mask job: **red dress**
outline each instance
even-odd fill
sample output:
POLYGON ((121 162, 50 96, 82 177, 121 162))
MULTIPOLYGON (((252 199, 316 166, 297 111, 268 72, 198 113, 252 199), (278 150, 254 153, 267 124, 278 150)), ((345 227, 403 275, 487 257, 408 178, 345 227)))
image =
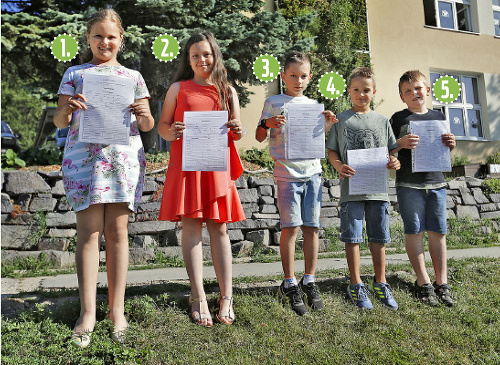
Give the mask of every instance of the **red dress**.
MULTIPOLYGON (((159 220, 180 221, 182 216, 190 218, 212 219, 218 223, 227 223, 240 221, 246 219, 234 181, 242 174, 243 168, 229 131, 228 136, 228 162, 227 171, 182 171, 182 138, 171 142, 170 161, 167 171, 160 209, 159 220)), ((215 86, 202 86, 190 80, 180 82, 180 87, 177 98, 177 103, 174 115, 174 121, 183 121, 184 111, 213 111, 220 110, 219 97, 215 86)))

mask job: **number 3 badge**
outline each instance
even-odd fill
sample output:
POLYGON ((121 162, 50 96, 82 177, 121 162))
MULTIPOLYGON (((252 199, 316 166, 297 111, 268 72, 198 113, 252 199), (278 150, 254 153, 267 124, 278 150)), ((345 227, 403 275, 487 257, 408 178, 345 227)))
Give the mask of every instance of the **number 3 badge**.
POLYGON ((178 40, 173 36, 169 34, 162 34, 157 36, 153 42, 151 49, 155 57, 159 60, 163 62, 167 62, 171 61, 176 58, 180 50, 180 46, 178 40))
POLYGON ((446 104, 454 102, 455 100, 459 98, 461 90, 461 86, 457 80, 451 76, 446 75, 440 77, 434 82, 433 87, 433 94, 435 98, 441 102, 446 104))
POLYGON ((333 100, 338 98, 344 94, 346 87, 346 82, 342 75, 337 72, 328 72, 323 75, 319 80, 318 84, 318 88, 320 92, 325 98, 333 100))
POLYGON ((272 81, 279 75, 280 69, 280 65, 278 60, 272 55, 265 54, 260 56, 255 59, 253 66, 253 72, 257 79, 261 81, 266 82, 272 81))

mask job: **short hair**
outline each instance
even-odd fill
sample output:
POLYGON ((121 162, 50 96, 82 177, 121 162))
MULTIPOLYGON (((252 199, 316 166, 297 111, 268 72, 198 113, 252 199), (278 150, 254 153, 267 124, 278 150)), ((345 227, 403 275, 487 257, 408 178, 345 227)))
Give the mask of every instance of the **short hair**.
POLYGON ((375 88, 375 80, 374 73, 370 68, 366 67, 357 67, 357 68, 353 70, 349 78, 347 87, 350 87, 351 83, 352 80, 357 77, 360 77, 372 79, 373 85, 375 88))
POLYGON ((293 63, 305 64, 306 63, 310 65, 311 63, 310 57, 307 54, 300 52, 295 51, 288 54, 285 59, 284 67, 284 71, 286 71, 290 64, 293 63))
POLYGON ((427 79, 425 75, 421 72, 418 70, 409 70, 404 73, 400 78, 398 86, 399 92, 400 94, 401 92, 401 85, 405 82, 415 82, 422 79, 427 86, 427 79))

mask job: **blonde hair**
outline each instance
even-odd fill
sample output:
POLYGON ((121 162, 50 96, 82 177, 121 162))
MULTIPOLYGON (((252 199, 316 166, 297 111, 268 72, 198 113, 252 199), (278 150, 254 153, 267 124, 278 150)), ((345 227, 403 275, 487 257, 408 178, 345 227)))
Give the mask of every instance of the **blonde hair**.
MULTIPOLYGON (((121 18, 117 12, 114 9, 108 8, 106 9, 102 9, 91 15, 86 24, 86 35, 90 34, 92 27, 97 23, 101 21, 108 20, 115 23, 119 30, 121 37, 124 33, 124 30, 122 24, 121 18)), ((90 61, 93 57, 91 49, 87 45, 87 47, 80 57, 81 63, 86 63, 90 61)), ((123 47, 123 39, 122 41, 120 51, 123 47)))
POLYGON ((404 73, 400 78, 398 86, 399 92, 400 94, 401 92, 401 85, 405 82, 415 82, 419 80, 422 80, 426 86, 428 86, 427 79, 425 75, 421 72, 418 70, 409 70, 404 73))
POLYGON ((352 80, 357 77, 360 77, 372 79, 373 85, 375 88, 375 80, 374 73, 370 68, 366 67, 359 67, 355 69, 354 69, 351 74, 348 81, 348 85, 346 86, 350 87, 351 83, 352 80))

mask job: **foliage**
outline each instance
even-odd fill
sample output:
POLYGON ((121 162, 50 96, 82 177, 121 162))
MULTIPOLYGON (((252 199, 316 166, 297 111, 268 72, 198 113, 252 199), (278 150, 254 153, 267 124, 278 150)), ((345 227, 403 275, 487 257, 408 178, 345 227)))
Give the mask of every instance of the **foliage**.
POLYGON ((39 148, 33 147, 27 149, 20 154, 26 161, 28 165, 34 166, 45 165, 57 165, 62 163, 63 157, 63 152, 53 141, 43 145, 43 146, 39 148))
POLYGON ((274 167, 274 161, 271 156, 268 148, 259 149, 253 146, 252 149, 247 150, 239 154, 241 159, 258 165, 268 169, 269 171, 273 171, 274 167))
POLYGON ((470 161, 467 156, 463 155, 454 155, 451 162, 452 164, 452 166, 459 166, 466 165, 470 163, 470 161))
POLYGON ((26 166, 26 162, 15 153, 12 149, 8 149, 1 157, 1 168, 4 170, 10 170, 18 168, 21 168, 26 166))
POLYGON ((183 259, 178 257, 179 256, 169 256, 160 251, 156 251, 154 261, 155 262, 152 263, 161 265, 163 267, 184 267, 184 263, 183 259))
POLYGON ((498 241, 498 234, 494 228, 490 220, 484 219, 476 221, 469 218, 451 218, 447 220, 449 229, 446 238, 448 247, 458 248, 476 246, 482 246, 480 247, 490 246, 498 241))
POLYGON ((491 164, 500 164, 500 149, 498 150, 497 150, 493 153, 487 156, 486 163, 491 164))
MULTIPOLYGON (((74 300, 53 309, 39 305, 17 318, 9 319, 2 317, 2 364, 142 364, 199 363, 214 364, 223 362, 230 364, 300 364, 304 363, 325 364, 349 363, 378 364, 425 364, 429 363, 470 364, 495 364, 500 361, 498 337, 500 322, 500 309, 495 303, 500 302, 500 259, 482 258, 470 258, 459 260, 449 260, 450 284, 458 303, 454 308, 425 306, 414 299, 411 292, 414 275, 411 265, 388 265, 387 277, 400 308, 396 311, 388 311, 373 297, 375 310, 367 312, 356 310, 346 299, 344 273, 337 271, 323 271, 317 273, 319 289, 326 306, 322 312, 299 317, 278 302, 274 289, 279 283, 276 277, 247 278, 247 283, 234 292, 234 306, 237 319, 233 326, 215 325, 209 330, 195 325, 189 321, 186 294, 189 290, 189 284, 178 283, 159 286, 169 294, 157 295, 158 285, 142 286, 134 297, 126 299, 125 310, 130 327, 125 344, 117 344, 110 339, 111 322, 107 318, 106 302, 98 307, 96 324, 90 346, 84 350, 75 348, 70 342, 71 330, 79 313, 79 302, 74 300)), ((207 285, 209 306, 215 311, 216 285, 207 285)), ((372 265, 361 266, 363 279, 370 280, 373 269, 372 265)))
POLYGON ((162 162, 167 159, 169 159, 169 152, 161 152, 154 149, 151 149, 150 151, 145 154, 146 161, 152 163, 158 163, 162 162))
POLYGON ((490 194, 496 194, 500 193, 500 179, 498 178, 491 178, 483 181, 482 185, 484 194, 489 197, 490 194))
POLYGON ((16 258, 13 262, 9 263, 2 263, 1 268, 1 277, 16 277, 16 271, 26 271, 32 273, 36 273, 40 275, 54 267, 54 262, 48 259, 47 255, 45 253, 41 253, 38 257, 30 257, 16 258))
POLYGON ((330 162, 327 156, 325 159, 321 159, 322 171, 322 176, 327 179, 336 179, 339 177, 338 173, 330 162))

